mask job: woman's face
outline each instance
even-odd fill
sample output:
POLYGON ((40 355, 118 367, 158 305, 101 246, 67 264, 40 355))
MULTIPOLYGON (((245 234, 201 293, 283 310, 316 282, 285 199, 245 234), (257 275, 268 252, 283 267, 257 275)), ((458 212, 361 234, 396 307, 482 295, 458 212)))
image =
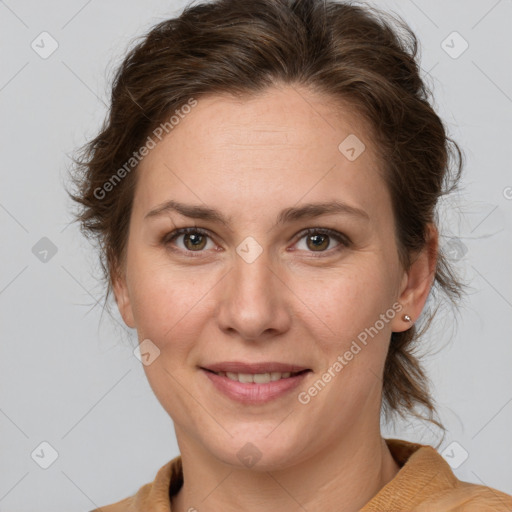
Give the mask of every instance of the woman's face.
POLYGON ((287 86, 242 101, 226 96, 203 97, 141 162, 132 211, 123 278, 115 286, 116 299, 126 324, 136 328, 147 359, 144 369, 157 398, 174 421, 181 451, 199 450, 225 462, 241 466, 254 459, 263 468, 285 467, 317 454, 344 439, 357 440, 379 425, 383 367, 391 333, 410 327, 401 319, 404 312, 414 315, 422 305, 408 304, 410 283, 399 262, 390 197, 377 166, 371 139, 357 115, 333 112, 332 101, 304 89, 287 86), (309 370, 296 377, 286 375, 287 366, 268 366, 273 363, 309 370), (240 383, 238 373, 258 374, 257 383, 240 383), (175 236, 171 233, 183 227, 202 230, 175 236), (208 368, 231 371, 230 376, 214 375, 208 368), (264 364, 260 367, 239 368, 236 363, 264 364), (183 205, 182 213, 170 207, 170 200, 183 205), (340 208, 313 207, 333 202, 340 208))

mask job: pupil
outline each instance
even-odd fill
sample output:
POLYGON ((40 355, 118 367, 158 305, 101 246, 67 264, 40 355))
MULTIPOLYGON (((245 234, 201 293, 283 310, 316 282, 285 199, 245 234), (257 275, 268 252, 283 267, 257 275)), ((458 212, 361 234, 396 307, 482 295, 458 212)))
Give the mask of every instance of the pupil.
POLYGON ((202 235, 193 234, 189 234, 188 236, 188 240, 195 246, 201 245, 200 244, 202 235))
POLYGON ((327 238, 327 236, 325 235, 311 235, 310 238, 313 242, 314 247, 318 248, 326 244, 324 243, 327 238))

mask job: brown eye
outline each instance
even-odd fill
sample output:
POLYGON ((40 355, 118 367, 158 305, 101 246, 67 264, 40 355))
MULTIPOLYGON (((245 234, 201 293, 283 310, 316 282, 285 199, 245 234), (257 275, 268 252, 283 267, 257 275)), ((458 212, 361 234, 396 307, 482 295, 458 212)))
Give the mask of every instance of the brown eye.
POLYGON ((162 244, 170 249, 184 253, 202 253, 206 246, 210 237, 208 233, 199 228, 181 228, 170 233, 164 236, 162 240, 162 244), (182 240, 181 244, 177 243, 180 239, 182 240))
POLYGON ((326 249, 329 245, 329 237, 324 234, 319 234, 321 235, 315 234, 317 235, 307 235, 307 245, 309 249, 316 250, 322 250, 326 249))
POLYGON ((189 250, 195 251, 196 250, 201 250, 205 247, 206 243, 206 236, 198 233, 194 233, 190 234, 183 234, 183 240, 184 246, 189 250))
POLYGON ((339 251, 350 246, 350 240, 343 234, 331 229, 323 228, 310 228, 303 233, 299 240, 305 239, 306 252, 315 253, 327 253, 328 255, 339 251), (333 247, 331 243, 333 239, 339 244, 333 247))

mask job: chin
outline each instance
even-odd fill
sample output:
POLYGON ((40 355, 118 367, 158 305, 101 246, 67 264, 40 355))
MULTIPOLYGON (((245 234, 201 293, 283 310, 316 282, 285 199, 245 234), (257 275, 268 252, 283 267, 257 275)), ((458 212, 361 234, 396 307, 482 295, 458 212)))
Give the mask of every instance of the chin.
POLYGON ((272 434, 269 437, 268 432, 262 433, 250 433, 246 431, 243 435, 235 435, 227 441, 222 441, 220 445, 210 446, 210 452, 218 459, 230 466, 240 469, 246 468, 255 471, 273 471, 287 468, 299 462, 299 457, 304 448, 304 443, 293 442, 288 434, 286 437, 272 434))

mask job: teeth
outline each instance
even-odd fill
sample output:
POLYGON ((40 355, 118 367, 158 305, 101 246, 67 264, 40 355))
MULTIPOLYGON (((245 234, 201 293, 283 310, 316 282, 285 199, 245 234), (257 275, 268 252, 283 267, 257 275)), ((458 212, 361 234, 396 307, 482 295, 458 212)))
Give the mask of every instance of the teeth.
POLYGON ((253 377, 253 375, 249 374, 245 374, 241 373, 243 374, 238 374, 238 376, 237 377, 235 373, 235 378, 238 377, 238 381, 242 383, 249 383, 254 382, 253 377))
POLYGON ((225 376, 232 380, 237 381, 243 383, 253 383, 262 384, 290 377, 292 373, 288 372, 275 372, 256 374, 235 373, 231 372, 214 372, 218 375, 225 376))

